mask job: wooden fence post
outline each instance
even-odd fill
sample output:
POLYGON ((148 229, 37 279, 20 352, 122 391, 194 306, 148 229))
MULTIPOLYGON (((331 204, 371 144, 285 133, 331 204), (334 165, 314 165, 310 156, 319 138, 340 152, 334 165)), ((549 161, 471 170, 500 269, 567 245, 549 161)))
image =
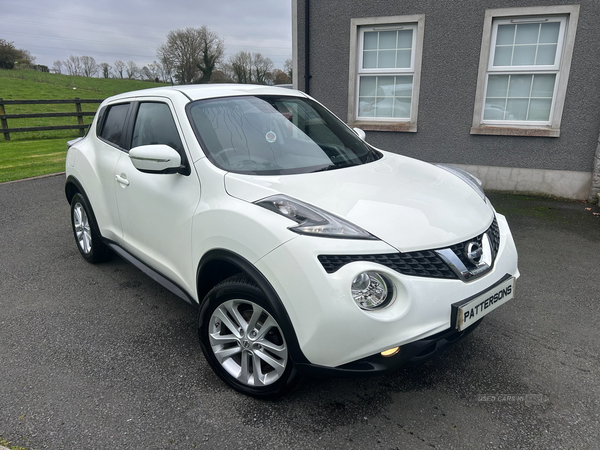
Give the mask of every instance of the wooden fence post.
MULTIPOLYGON (((3 100, 4 99, 0 98, 0 115, 4 116, 6 114, 5 111, 3 100)), ((8 129, 8 126, 7 119, 3 117, 0 121, 1 123, 2 129, 8 129)), ((10 140, 10 133, 6 132, 4 134, 4 139, 8 141, 10 140)))
MULTIPOLYGON (((82 113, 82 110, 81 103, 78 102, 74 105, 76 105, 76 112, 78 113, 82 113)), ((84 125, 83 116, 81 114, 77 116, 78 124, 80 125, 84 125)), ((80 134, 80 136, 84 136, 85 132, 85 131, 83 128, 79 130, 80 134)), ((74 99, 79 100, 78 96, 74 99)))

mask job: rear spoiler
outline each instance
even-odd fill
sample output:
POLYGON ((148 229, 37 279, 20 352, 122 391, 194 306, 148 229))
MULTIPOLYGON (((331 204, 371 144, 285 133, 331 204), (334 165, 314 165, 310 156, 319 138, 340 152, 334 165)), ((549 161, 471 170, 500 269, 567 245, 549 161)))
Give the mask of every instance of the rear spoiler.
POLYGON ((73 140, 68 141, 67 143, 67 147, 69 148, 77 143, 83 139, 83 137, 80 137, 73 140))

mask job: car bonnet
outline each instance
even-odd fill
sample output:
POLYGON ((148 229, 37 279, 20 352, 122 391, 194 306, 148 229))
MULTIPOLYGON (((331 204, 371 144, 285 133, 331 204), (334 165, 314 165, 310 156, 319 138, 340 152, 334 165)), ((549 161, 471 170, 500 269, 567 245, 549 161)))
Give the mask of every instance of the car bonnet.
POLYGON ((225 186, 229 195, 249 202, 253 202, 275 194, 284 194, 325 210, 349 221, 403 252, 428 249, 443 248, 470 238, 483 232, 489 227, 494 213, 492 207, 464 182, 454 175, 433 165, 410 158, 384 152, 383 159, 363 165, 316 173, 270 176, 259 176, 229 173, 225 177, 225 186))

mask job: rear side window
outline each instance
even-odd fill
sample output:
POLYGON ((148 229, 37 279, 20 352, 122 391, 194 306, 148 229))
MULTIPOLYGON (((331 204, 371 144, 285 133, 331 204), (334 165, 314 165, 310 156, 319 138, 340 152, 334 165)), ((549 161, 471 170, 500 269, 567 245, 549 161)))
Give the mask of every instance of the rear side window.
POLYGON ((108 107, 105 120, 100 135, 101 138, 122 148, 122 140, 125 127, 125 121, 129 107, 129 103, 125 104, 119 104, 108 107))

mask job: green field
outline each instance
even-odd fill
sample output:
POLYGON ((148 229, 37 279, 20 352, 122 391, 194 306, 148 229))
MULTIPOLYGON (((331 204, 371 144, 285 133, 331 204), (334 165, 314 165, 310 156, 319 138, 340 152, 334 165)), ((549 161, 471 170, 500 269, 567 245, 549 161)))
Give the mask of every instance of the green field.
MULTIPOLYGON (((29 70, 0 70, 0 98, 7 100, 13 100, 36 99, 40 100, 59 99, 104 99, 115 94, 165 85, 151 82, 145 82, 136 80, 116 79, 92 78, 38 72, 29 70)), ((62 105, 6 105, 5 114, 56 112, 75 112, 75 104, 64 104, 62 105)), ((22 127, 64 125, 77 125, 77 117, 58 118, 8 119, 9 128, 22 127)), ((68 139, 78 136, 78 130, 60 130, 58 131, 45 131, 21 133, 11 133, 10 140, 25 140, 64 137, 68 139)), ((99 104, 82 104, 83 111, 95 111, 99 104)), ((91 123, 92 117, 84 117, 84 123, 91 123)))
POLYGON ((65 170, 65 159, 67 147, 67 139, 61 138, 57 139, 42 139, 26 141, 16 141, 4 142, 0 144, 0 183, 10 181, 53 173, 61 172, 65 170))
MULTIPOLYGON (((48 99, 103 99, 118 93, 166 85, 156 83, 133 80, 117 79, 90 78, 38 72, 27 70, 0 70, 0 98, 5 100, 48 99)), ((3 182, 63 171, 66 152, 66 142, 79 136, 79 130, 57 130, 20 133, 10 133, 10 141, 6 141, 0 131, 0 182, 3 182)), ((58 118, 7 119, 9 128, 62 125, 77 125, 77 117, 58 118)), ((5 105, 5 114, 57 112, 75 112, 75 104, 62 105, 5 105)), ((99 104, 82 104, 82 111, 95 111, 99 104)), ((90 124, 93 117, 84 117, 84 123, 90 124)))

